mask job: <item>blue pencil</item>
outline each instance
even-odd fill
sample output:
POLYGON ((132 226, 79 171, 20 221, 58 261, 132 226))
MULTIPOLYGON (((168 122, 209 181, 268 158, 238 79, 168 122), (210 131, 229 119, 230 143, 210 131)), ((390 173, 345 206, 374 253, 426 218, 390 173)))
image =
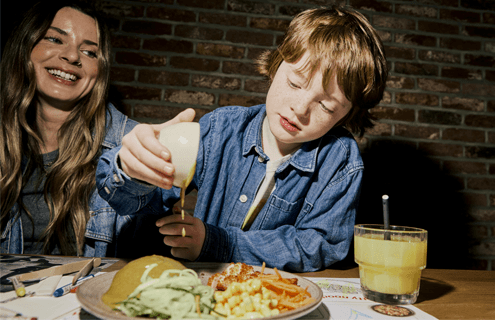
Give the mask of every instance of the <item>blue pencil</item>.
POLYGON ((71 283, 58 288, 54 291, 53 296, 56 297, 60 297, 68 293, 74 288, 75 288, 81 284, 83 282, 94 277, 93 273, 89 275, 84 277, 77 280, 75 284, 73 286, 71 283))

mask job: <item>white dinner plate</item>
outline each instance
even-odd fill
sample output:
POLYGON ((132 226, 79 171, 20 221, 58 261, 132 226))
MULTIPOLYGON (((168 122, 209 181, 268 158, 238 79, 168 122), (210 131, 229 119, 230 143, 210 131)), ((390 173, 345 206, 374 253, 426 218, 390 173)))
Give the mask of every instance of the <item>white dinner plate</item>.
MULTIPOLYGON (((113 310, 100 299, 108 290, 117 271, 114 271, 98 276, 83 283, 77 290, 77 297, 83 309, 95 316, 102 319, 109 320, 125 320, 134 319, 143 320, 143 317, 128 317, 121 312, 113 310)), ((313 302, 297 309, 282 313, 275 316, 260 318, 264 320, 281 319, 285 319, 289 320, 298 318, 309 313, 318 307, 322 299, 323 294, 321 289, 317 285, 310 281, 295 274, 279 271, 283 278, 297 278, 299 286, 308 290, 314 300, 313 302)), ((221 272, 231 264, 225 263, 184 263, 185 266, 196 271, 203 284, 206 285, 210 276, 216 273, 221 272)), ((264 274, 275 274, 274 270, 270 268, 265 268, 264 274)), ((254 266, 254 271, 261 271, 261 267, 254 266)))

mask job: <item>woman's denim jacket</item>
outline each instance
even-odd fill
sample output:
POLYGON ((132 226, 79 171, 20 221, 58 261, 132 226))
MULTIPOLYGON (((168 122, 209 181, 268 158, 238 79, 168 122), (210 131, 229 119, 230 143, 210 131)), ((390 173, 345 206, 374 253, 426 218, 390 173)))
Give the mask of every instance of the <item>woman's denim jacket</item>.
MULTIPOLYGON (((134 257, 139 256, 139 245, 146 241, 139 237, 146 236, 145 230, 150 228, 158 235, 158 230, 153 225, 157 218, 156 216, 134 216, 130 215, 124 216, 117 215, 115 211, 95 190, 92 195, 90 202, 90 218, 87 224, 85 236, 84 256, 91 257, 117 256, 122 257, 134 257), (133 241, 136 236, 139 241, 133 241)), ((121 144, 123 136, 129 132, 137 123, 121 113, 110 103, 107 109, 107 131, 102 148, 103 154, 121 144)), ((11 210, 11 218, 1 236, 1 253, 23 254, 23 234, 19 208, 19 204, 15 204, 11 210)), ((24 171, 26 162, 22 162, 24 171)))
MULTIPOLYGON (((325 268, 346 256, 351 242, 363 171, 363 164, 356 141, 348 131, 340 127, 334 128, 321 138, 304 144, 289 160, 278 168, 275 175, 277 186, 248 231, 242 231, 241 226, 266 172, 267 155, 263 153, 261 131, 265 110, 265 104, 251 107, 223 107, 206 114, 200 121, 201 138, 195 176, 189 188, 199 190, 194 215, 204 221, 206 228, 206 236, 198 261, 239 262, 260 265, 264 262, 270 267, 301 272, 306 272, 325 268)), ((120 147, 101 156, 97 170, 97 186, 101 195, 121 214, 140 212, 170 213, 171 209, 180 197, 180 189, 165 190, 130 179, 117 165, 117 153, 120 147)))

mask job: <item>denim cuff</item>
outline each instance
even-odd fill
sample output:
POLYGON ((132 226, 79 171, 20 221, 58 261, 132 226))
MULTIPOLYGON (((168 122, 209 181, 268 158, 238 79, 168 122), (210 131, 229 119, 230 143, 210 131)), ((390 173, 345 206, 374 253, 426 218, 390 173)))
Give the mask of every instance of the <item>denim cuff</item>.
POLYGON ((113 207, 119 215, 123 215, 132 214, 138 211, 147 204, 154 191, 157 187, 152 185, 146 184, 133 180, 118 167, 117 158, 121 147, 117 147, 103 154, 100 158, 96 173, 96 183, 99 195, 113 207))
POLYGON ((213 261, 218 262, 230 262, 231 256, 231 247, 229 244, 229 237, 228 232, 224 229, 220 227, 205 223, 205 241, 200 255, 196 261, 201 262, 209 262, 213 261))
POLYGON ((155 186, 129 177, 119 166, 118 154, 121 148, 121 145, 104 154, 100 159, 97 178, 97 182, 104 183, 99 186, 100 194, 105 193, 108 195, 104 198, 112 198, 118 187, 122 193, 123 192, 136 196, 145 195, 150 193, 157 187, 155 186))

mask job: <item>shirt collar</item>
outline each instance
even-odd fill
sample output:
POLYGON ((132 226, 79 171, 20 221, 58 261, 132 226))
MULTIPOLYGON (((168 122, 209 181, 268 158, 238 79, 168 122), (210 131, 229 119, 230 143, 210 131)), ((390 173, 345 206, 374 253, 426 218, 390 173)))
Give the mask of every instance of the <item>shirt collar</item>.
POLYGON ((246 128, 246 134, 244 137, 243 146, 242 151, 243 149, 243 156, 247 156, 251 151, 254 148, 257 153, 267 160, 268 157, 264 153, 262 148, 261 133, 263 120, 266 115, 266 107, 264 104, 262 107, 253 119, 249 123, 246 128))
MULTIPOLYGON (((245 135, 243 143, 243 156, 246 156, 254 149, 257 154, 267 160, 268 156, 263 152, 262 143, 262 135, 261 137, 263 121, 266 115, 266 107, 264 104, 263 106, 255 117, 251 120, 246 129, 247 134, 245 135)), ((314 172, 316 164, 317 155, 321 139, 321 138, 314 141, 307 142, 302 145, 300 149, 296 151, 290 160, 281 165, 277 171, 284 170, 289 164, 302 171, 309 172, 314 172)))
POLYGON ((113 148, 121 144, 122 139, 125 134, 124 130, 127 117, 118 111, 113 104, 109 103, 106 109, 106 131, 103 143, 103 146, 109 148, 113 148))

